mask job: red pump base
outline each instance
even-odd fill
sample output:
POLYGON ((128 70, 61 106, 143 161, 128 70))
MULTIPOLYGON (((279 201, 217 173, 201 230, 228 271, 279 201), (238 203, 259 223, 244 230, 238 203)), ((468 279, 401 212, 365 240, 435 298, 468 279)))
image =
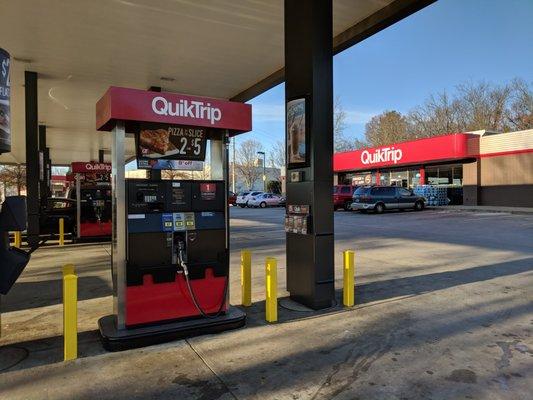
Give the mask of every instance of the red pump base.
MULTIPOLYGON (((201 313, 197 310, 189 293, 183 274, 176 274, 174 282, 162 283, 155 284, 151 275, 144 275, 142 285, 126 287, 126 327, 150 323, 154 323, 201 316, 201 313)), ((220 308, 222 313, 226 311, 226 307, 224 303, 221 310, 221 302, 225 300, 225 293, 226 277, 214 277, 212 269, 208 268, 203 279, 194 279, 190 281, 192 289, 202 310, 207 314, 216 314, 220 308)))

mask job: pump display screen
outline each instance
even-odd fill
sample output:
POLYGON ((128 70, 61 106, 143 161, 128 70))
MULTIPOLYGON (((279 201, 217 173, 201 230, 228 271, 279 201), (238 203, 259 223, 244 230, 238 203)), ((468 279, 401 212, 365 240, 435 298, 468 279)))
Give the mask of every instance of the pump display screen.
POLYGON ((162 210, 165 199, 165 188, 156 182, 148 182, 141 180, 137 180, 128 186, 128 195, 129 201, 128 208, 130 213, 140 213, 151 212, 159 210, 162 210))
POLYGON ((138 164, 139 168, 150 168, 151 163, 156 164, 158 159, 177 160, 191 160, 202 161, 205 159, 207 136, 207 129, 200 127, 196 127, 147 123, 140 124, 140 130, 136 135, 136 145, 138 164))

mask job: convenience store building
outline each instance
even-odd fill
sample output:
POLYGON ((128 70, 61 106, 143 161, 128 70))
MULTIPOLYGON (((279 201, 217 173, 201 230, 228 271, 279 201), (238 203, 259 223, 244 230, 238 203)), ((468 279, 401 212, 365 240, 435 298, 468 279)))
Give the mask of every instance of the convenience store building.
POLYGON ((533 129, 507 133, 498 133, 482 131, 448 134, 429 138, 425 138, 378 147, 338 153, 334 155, 334 184, 373 185, 394 185, 409 187, 426 184, 447 186, 453 194, 452 204, 533 207, 533 129))

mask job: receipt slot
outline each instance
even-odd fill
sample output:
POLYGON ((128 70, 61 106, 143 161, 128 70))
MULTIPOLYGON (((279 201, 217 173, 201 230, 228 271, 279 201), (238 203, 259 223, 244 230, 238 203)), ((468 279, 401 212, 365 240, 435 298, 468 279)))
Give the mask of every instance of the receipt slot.
POLYGON ((119 350, 162 342, 194 335, 219 332, 244 326, 246 318, 245 313, 229 304, 229 268, 230 264, 228 190, 228 148, 230 137, 251 130, 251 105, 172 93, 152 92, 112 87, 97 104, 97 130, 112 131, 112 242, 113 314, 99 319, 99 329, 104 347, 109 350, 119 350), (177 169, 186 163, 209 162, 210 180, 125 179, 125 142, 128 136, 134 141, 138 168, 155 169, 177 169))

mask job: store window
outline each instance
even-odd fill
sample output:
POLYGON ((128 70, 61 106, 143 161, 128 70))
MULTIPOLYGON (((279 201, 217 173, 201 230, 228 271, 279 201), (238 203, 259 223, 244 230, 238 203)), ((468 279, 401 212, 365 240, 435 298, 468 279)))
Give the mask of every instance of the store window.
POLYGON ((408 171, 409 181, 409 188, 412 188, 419 185, 420 183, 420 170, 418 169, 412 169, 408 171))
POLYGON ((382 186, 386 186, 390 185, 391 180, 390 179, 390 172, 388 171, 382 171, 380 174, 380 185, 382 186))
POLYGON ((446 165, 435 167, 426 167, 426 180, 428 184, 435 185, 439 185, 462 186, 462 180, 463 170, 462 165, 446 165))
POLYGON ((391 171, 391 176, 390 181, 392 186, 405 187, 409 186, 408 185, 408 171, 391 171))
POLYGON ((458 186, 462 186, 463 171, 463 167, 462 165, 458 165, 453 167, 453 180, 452 184, 458 186))

